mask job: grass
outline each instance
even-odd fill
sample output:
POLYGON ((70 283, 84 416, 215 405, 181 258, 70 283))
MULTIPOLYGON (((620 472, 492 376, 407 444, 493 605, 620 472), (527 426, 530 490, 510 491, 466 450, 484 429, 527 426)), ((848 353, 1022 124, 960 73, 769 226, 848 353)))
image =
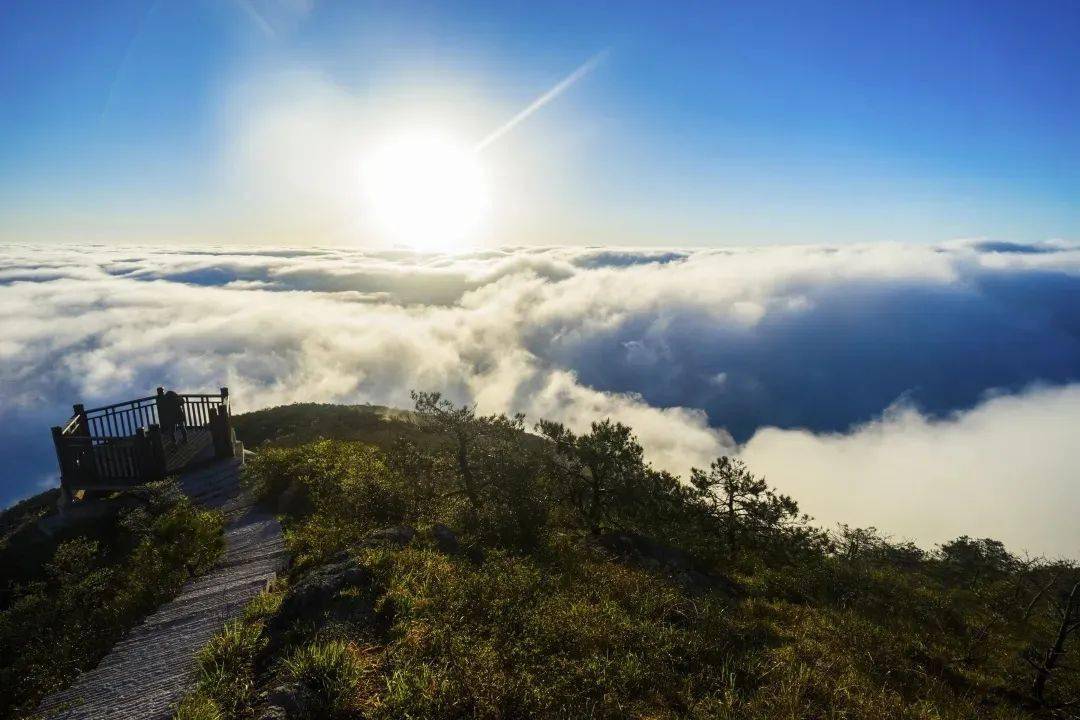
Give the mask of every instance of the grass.
POLYGON ((201 649, 196 658, 196 684, 194 690, 183 699, 173 717, 177 720, 199 720, 210 718, 216 720, 244 716, 244 710, 252 703, 255 687, 255 665, 258 655, 266 646, 265 623, 279 608, 284 595, 279 588, 262 592, 248 603, 238 619, 231 621, 201 649))
POLYGON ((381 592, 379 602, 393 609, 394 621, 385 637, 384 692, 372 717, 487 718, 518 717, 563 717, 900 718, 1029 717, 1023 709, 998 704, 985 687, 957 688, 913 660, 934 651, 930 629, 915 633, 907 622, 881 623, 852 610, 798 604, 776 598, 754 597, 738 601, 708 596, 689 596, 655 574, 598 559, 566 547, 548 562, 516 554, 491 553, 480 565, 425 549, 368 551, 360 560, 373 570, 381 592))
MULTIPOLYGON (((573 542, 538 556, 490 549, 482 562, 443 554, 428 546, 358 550, 354 561, 369 571, 378 615, 393 619, 375 635, 354 632, 347 624, 331 627, 308 623, 293 629, 292 642, 268 658, 267 674, 258 680, 247 663, 232 664, 244 681, 217 682, 214 687, 244 688, 230 695, 258 705, 258 692, 249 690, 253 678, 265 689, 298 683, 306 717, 431 718, 583 717, 602 718, 906 718, 1030 718, 1033 714, 1001 693, 1006 678, 989 664, 979 672, 956 675, 934 671, 961 649, 962 634, 942 638, 935 622, 898 595, 896 616, 884 619, 874 609, 796 602, 763 594, 737 600, 714 595, 689 595, 660 575, 600 558, 573 542)), ((203 692, 217 699, 222 718, 245 717, 243 704, 223 699, 202 682, 203 692)), ((253 627, 262 631, 264 612, 278 602, 263 598, 253 627)), ((250 648, 254 643, 229 640, 214 645, 250 648)), ((893 593, 895 582, 877 589, 893 593)))
POLYGON ((256 655, 265 643, 260 622, 233 621, 227 624, 200 652, 197 658, 197 681, 199 689, 205 697, 213 699, 218 709, 228 717, 250 702, 254 687, 252 669, 256 655))
POLYGON ((175 720, 223 720, 224 716, 220 708, 214 700, 200 693, 195 693, 183 698, 174 716, 175 720))
POLYGON ((283 677, 297 684, 305 716, 312 718, 339 718, 348 717, 360 711, 363 701, 362 694, 365 678, 370 675, 374 662, 373 653, 357 644, 341 640, 312 642, 296 649, 282 661, 281 670, 283 677))
POLYGON ((372 568, 381 589, 380 604, 394 609, 394 622, 386 637, 386 688, 377 717, 610 717, 649 716, 723 693, 730 629, 723 604, 708 598, 688 599, 669 584, 643 571, 595 562, 578 554, 565 554, 555 563, 504 553, 491 553, 479 567, 464 559, 448 557, 429 549, 372 552, 362 560, 372 568))

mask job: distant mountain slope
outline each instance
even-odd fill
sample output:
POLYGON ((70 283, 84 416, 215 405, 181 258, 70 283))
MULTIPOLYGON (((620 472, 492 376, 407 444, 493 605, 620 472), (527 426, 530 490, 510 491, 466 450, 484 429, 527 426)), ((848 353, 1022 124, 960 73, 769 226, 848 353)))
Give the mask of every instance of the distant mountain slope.
POLYGON ((420 444, 427 444, 434 435, 419 426, 413 412, 376 405, 343 405, 312 403, 298 403, 235 415, 233 419, 236 434, 250 450, 263 445, 295 446, 320 438, 361 441, 381 447, 387 447, 400 437, 406 437, 420 444))
MULTIPOLYGON (((344 405, 317 403, 295 403, 232 416, 237 439, 241 439, 247 449, 256 450, 261 446, 294 447, 319 439, 359 441, 387 450, 397 441, 404 438, 424 450, 432 451, 443 445, 448 438, 429 423, 423 423, 414 411, 375 405, 344 405)), ((524 441, 534 447, 545 442, 527 428, 520 435, 524 441)))

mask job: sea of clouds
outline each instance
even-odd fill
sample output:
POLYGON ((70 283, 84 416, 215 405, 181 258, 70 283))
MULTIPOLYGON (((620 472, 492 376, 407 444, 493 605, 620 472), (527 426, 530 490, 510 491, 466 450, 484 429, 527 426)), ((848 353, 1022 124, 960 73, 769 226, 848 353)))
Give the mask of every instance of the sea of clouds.
POLYGON ((57 482, 49 428, 69 416, 71 403, 101 404, 151 392, 159 384, 193 392, 229 385, 237 412, 302 400, 409 406, 409 389, 437 390, 486 412, 519 411, 585 428, 593 419, 609 415, 634 426, 654 464, 682 474, 722 453, 737 453, 823 524, 872 525, 928 546, 963 533, 1000 538, 1016 550, 1080 557, 1080 244, 961 241, 940 245, 799 246, 717 249, 506 248, 456 255, 352 249, 0 246, 0 505, 57 482))

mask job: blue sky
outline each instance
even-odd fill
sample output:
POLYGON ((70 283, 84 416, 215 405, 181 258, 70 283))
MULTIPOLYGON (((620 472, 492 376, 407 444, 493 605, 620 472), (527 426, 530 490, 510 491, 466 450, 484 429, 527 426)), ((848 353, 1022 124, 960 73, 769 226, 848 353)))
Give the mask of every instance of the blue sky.
MULTIPOLYGON (((0 10, 0 240, 64 240, 370 242, 343 210, 352 189, 305 187, 292 203, 290 179, 335 175, 274 158, 282 143, 272 113, 287 107, 290 128, 309 106, 341 116, 331 124, 346 136, 353 116, 380 116, 383 124, 442 121, 464 137, 481 138, 596 53, 608 50, 600 66, 501 139, 490 157, 500 213, 484 242, 697 245, 894 240, 925 243, 970 236, 1024 242, 1080 235, 1080 90, 1080 5, 1070 2, 500 3, 344 3, 292 0, 8 2, 0 10)), ((298 157, 320 160, 298 140, 298 157)))

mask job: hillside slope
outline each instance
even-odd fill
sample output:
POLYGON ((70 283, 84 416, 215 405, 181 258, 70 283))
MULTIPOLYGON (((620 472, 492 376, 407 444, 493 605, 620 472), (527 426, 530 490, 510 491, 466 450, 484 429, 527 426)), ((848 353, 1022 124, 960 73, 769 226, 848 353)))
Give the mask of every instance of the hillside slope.
POLYGON ((532 717, 765 718, 1075 718, 1080 688, 1078 638, 1066 636, 1061 655, 1049 660, 1064 612, 1080 614, 1066 599, 1080 577, 1075 564, 1016 558, 994 540, 963 537, 929 551, 892 541, 871 528, 821 532, 799 514, 796 500, 778 494, 736 461, 724 459, 682 481, 650 468, 629 427, 602 420, 581 436, 547 422, 528 435, 520 418, 479 418, 434 396, 419 395, 416 413, 306 405, 263 411, 238 419, 246 442, 265 443, 248 470, 247 483, 279 511, 294 562, 287 579, 205 649, 200 661, 205 680, 178 712, 179 719, 260 717, 483 718, 532 717))

